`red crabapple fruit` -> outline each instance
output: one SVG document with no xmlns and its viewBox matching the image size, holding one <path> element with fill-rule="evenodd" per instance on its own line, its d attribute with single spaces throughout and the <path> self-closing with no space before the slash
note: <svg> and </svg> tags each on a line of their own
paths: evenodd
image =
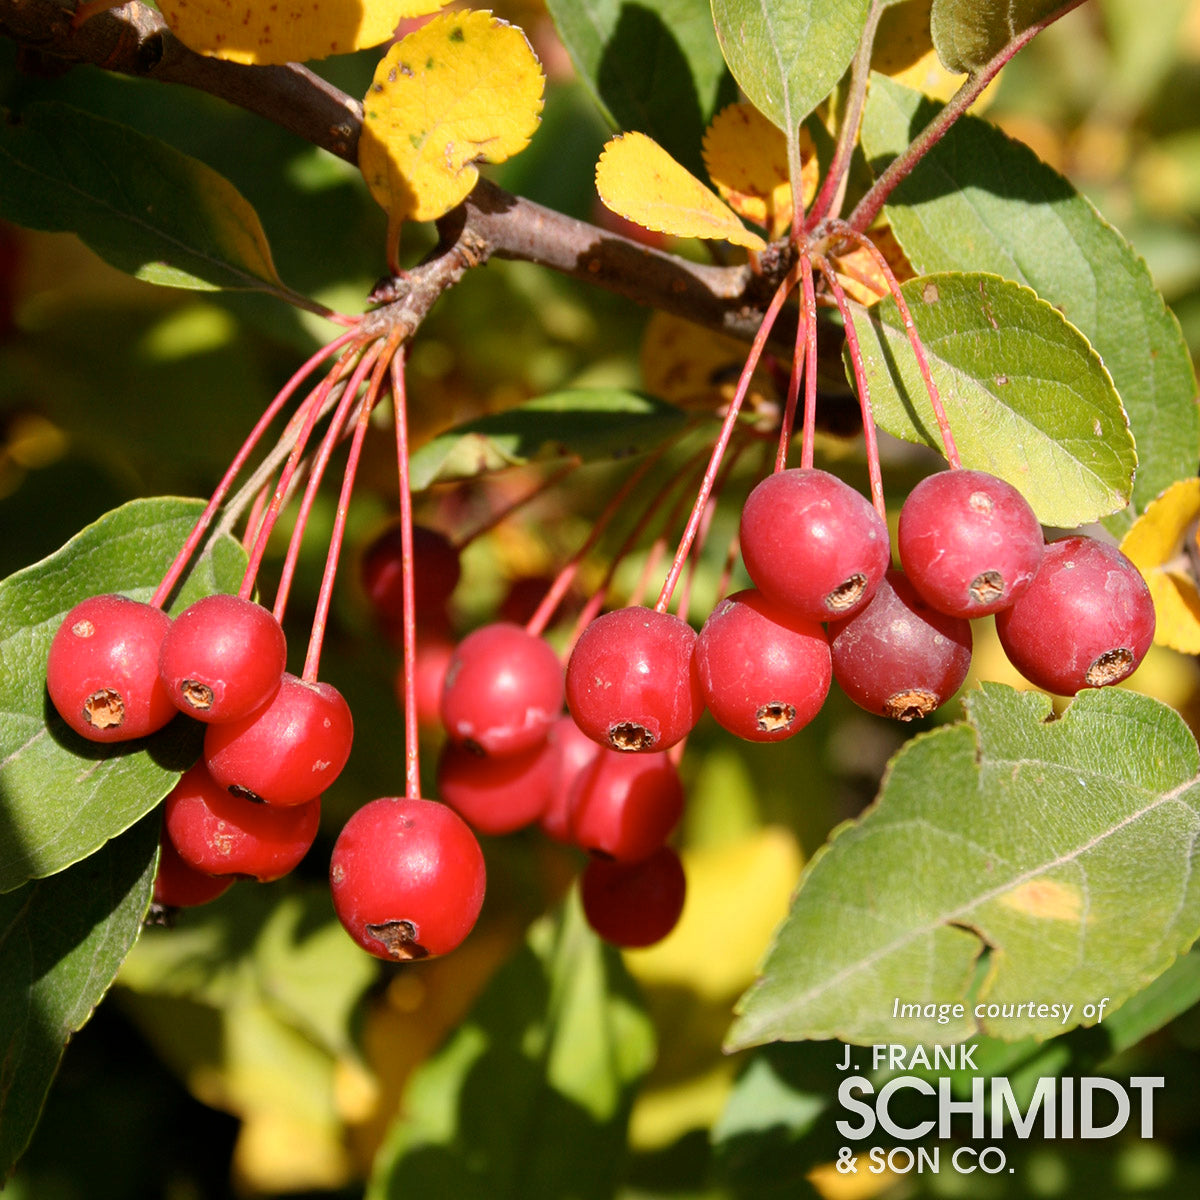
<svg viewBox="0 0 1200 1200">
<path fill-rule="evenodd" d="M 547 736 L 547 746 L 554 756 L 555 777 L 550 796 L 539 820 L 539 825 L 543 833 L 559 843 L 571 842 L 570 823 L 571 805 L 576 780 L 601 751 L 600 745 L 581 730 L 570 715 L 564 715 L 555 722 Z"/>
<path fill-rule="evenodd" d="M 570 841 L 584 850 L 606 858 L 631 862 L 647 858 L 665 842 L 679 822 L 684 806 L 684 793 L 677 769 L 666 753 L 627 754 L 601 747 L 594 761 L 578 775 L 570 802 Z"/>
<path fill-rule="evenodd" d="M 479 833 L 490 835 L 504 835 L 522 828 L 539 819 L 548 803 L 557 772 L 556 754 L 548 742 L 517 754 L 497 757 L 483 756 L 464 746 L 446 740 L 439 755 L 437 779 L 438 795 Z"/>
<path fill-rule="evenodd" d="M 1080 534 L 1049 543 L 1033 583 L 1012 607 L 996 615 L 996 629 L 1008 659 L 1027 680 L 1044 690 L 1070 696 L 1085 687 L 1102 687 L 1122 681 L 1137 668 L 1152 643 L 1155 629 L 1155 609 L 1149 588 L 1133 563 L 1115 547 Z"/>
<path fill-rule="evenodd" d="M 233 795 L 214 781 L 202 764 L 198 764 L 185 773 L 165 801 L 164 819 L 166 834 L 186 863 L 208 874 L 248 876 L 266 883 L 280 878 L 297 866 L 316 838 L 320 816 L 320 799 L 287 807 L 267 806 Z"/>
<path fill-rule="evenodd" d="M 963 684 L 971 661 L 972 639 L 969 621 L 938 612 L 925 602 L 902 573 L 891 569 L 866 608 L 847 620 L 831 624 L 829 629 L 834 678 L 851 700 L 869 711 L 906 722 L 929 714 L 952 696 Z"/>
<path fill-rule="evenodd" d="M 425 625 L 444 622 L 449 599 L 457 586 L 461 575 L 460 553 L 442 532 L 415 524 L 412 528 L 414 609 L 418 620 Z M 387 527 L 369 544 L 362 559 L 360 573 L 364 590 L 383 630 L 398 639 L 402 627 L 403 609 L 403 565 L 401 527 L 398 521 Z"/>
<path fill-rule="evenodd" d="M 567 665 L 566 692 L 569 711 L 581 729 L 604 747 L 622 751 L 663 751 L 678 742 L 692 730 L 704 709 L 703 695 L 692 662 L 696 633 L 686 622 L 671 614 L 641 607 L 628 607 L 601 615 L 582 631 Z"/>
<path fill-rule="evenodd" d="M 762 480 L 747 497 L 741 516 L 739 537 L 744 565 L 758 589 L 770 598 L 810 620 L 822 622 L 847 617 L 866 605 L 890 565 L 890 546 L 886 524 L 865 497 L 831 473 L 811 468 L 799 468 L 776 472 Z"/>
<path fill-rule="evenodd" d="M 51 644 L 46 667 L 47 689 L 57 711 L 74 731 L 94 742 L 120 742 L 144 736 L 166 725 L 177 711 L 159 677 L 158 664 L 161 645 L 172 621 L 161 609 L 118 595 L 97 595 L 81 602 L 66 615 Z"/>
<path fill-rule="evenodd" d="M 981 471 L 955 469 L 928 476 L 914 487 L 901 508 L 898 530 L 898 553 L 906 575 L 925 600 L 940 612 L 959 617 L 974 618 L 994 613 L 1011 605 L 1031 583 L 1043 556 L 1044 540 L 1038 520 L 1020 492 L 1001 479 Z"/>
<path fill-rule="evenodd" d="M 481 910 L 486 883 L 484 858 L 477 840 L 467 824 L 449 807 L 432 800 L 384 797 L 367 803 L 351 816 L 338 837 L 331 856 L 330 879 L 334 907 L 340 921 L 354 941 L 369 953 L 386 960 L 405 961 L 445 954 L 459 945 L 469 934 Z"/>
<path fill-rule="evenodd" d="M 164 908 L 183 908 L 200 906 L 217 898 L 233 885 L 235 877 L 231 875 L 215 876 L 194 868 L 181 857 L 164 832 L 161 842 L 158 866 L 153 889 L 152 902 Z"/>
<path fill-rule="evenodd" d="M 204 722 L 224 722 L 245 716 L 265 704 L 279 688 L 286 663 L 286 642 L 282 628 L 269 610 L 237 595 L 215 594 L 193 603 L 175 618 L 163 641 L 159 665 L 160 675 L 175 705 L 182 711 Z"/>
<path fill-rule="evenodd" d="M 214 780 L 234 794 L 262 803 L 285 806 L 303 803 L 320 795 L 336 779 L 347 762 L 353 739 L 353 722 L 350 709 L 340 692 L 329 683 L 311 682 L 285 672 L 277 693 L 262 707 L 238 720 L 208 725 L 204 741 L 204 761 Z"/>
<path fill-rule="evenodd" d="M 563 699 L 563 670 L 549 643 L 516 625 L 501 622 L 482 627 L 467 636 L 457 647 L 447 667 L 441 700 L 442 719 L 450 738 L 483 754 L 499 756 L 521 752 L 542 743 L 553 721 L 561 714 Z"/>
<path fill-rule="evenodd" d="M 686 896 L 686 877 L 678 855 L 670 846 L 662 846 L 651 856 L 637 863 L 612 862 L 599 859 L 589 861 L 580 879 L 580 894 L 585 917 L 592 929 L 607 943 L 625 948 L 642 948 L 662 940 L 672 931 L 681 916 Z"/>
<path fill-rule="evenodd" d="M 748 589 L 721 600 L 696 637 L 695 663 L 707 707 L 719 724 L 738 736 L 751 741 L 778 741 L 796 734 L 815 717 L 824 703 L 832 678 L 830 649 L 824 628 L 771 601 L 756 590 Z"/>
</svg>

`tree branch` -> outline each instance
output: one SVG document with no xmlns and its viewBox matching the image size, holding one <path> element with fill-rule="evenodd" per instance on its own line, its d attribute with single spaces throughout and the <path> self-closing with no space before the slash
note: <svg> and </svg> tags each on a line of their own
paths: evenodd
<svg viewBox="0 0 1200 1200">
<path fill-rule="evenodd" d="M 493 257 L 531 261 L 610 290 L 644 305 L 672 313 L 746 341 L 754 337 L 765 305 L 788 266 L 766 254 L 760 275 L 744 266 L 725 268 L 692 263 L 511 195 L 490 182 L 481 181 L 466 201 L 439 222 L 442 241 L 437 254 L 394 284 L 388 303 L 371 320 L 397 321 L 414 330 L 439 296 L 469 268 Z M 88 64 L 137 78 L 192 87 L 249 110 L 341 158 L 355 163 L 362 122 L 362 105 L 301 65 L 250 66 L 199 55 L 174 37 L 160 13 L 136 1 L 97 14 L 75 27 L 72 10 L 61 0 L 0 0 L 0 31 L 40 59 L 61 65 Z"/>
</svg>

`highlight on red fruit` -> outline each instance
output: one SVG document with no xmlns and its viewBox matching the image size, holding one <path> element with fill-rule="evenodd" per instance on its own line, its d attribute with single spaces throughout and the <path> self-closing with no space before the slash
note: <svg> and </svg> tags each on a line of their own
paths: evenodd
<svg viewBox="0 0 1200 1200">
<path fill-rule="evenodd" d="M 748 573 L 758 589 L 774 601 L 813 621 L 829 621 L 849 616 L 866 606 L 890 565 L 890 546 L 886 524 L 865 497 L 831 473 L 811 468 L 795 468 L 774 473 L 761 481 L 748 496 L 741 515 L 739 538 L 742 556 Z"/>
<path fill-rule="evenodd" d="M 377 957 L 392 961 L 405 961 L 445 954 L 459 945 L 473 928 L 482 906 L 487 875 L 482 850 L 468 825 L 449 807 L 433 800 L 386 796 L 366 803 L 350 817 L 337 839 L 331 856 L 330 879 L 334 908 L 344 928 L 359 946 Z"/>
<path fill-rule="evenodd" d="M 165 800 L 164 819 L 166 834 L 187 864 L 208 874 L 248 876 L 265 883 L 281 878 L 295 868 L 314 842 L 320 820 L 320 803 L 317 798 L 301 805 L 277 808 L 232 795 L 215 781 L 200 763 L 185 773 Z"/>
<path fill-rule="evenodd" d="M 566 673 L 566 694 L 569 711 L 581 729 L 604 747 L 620 751 L 664 751 L 690 733 L 704 711 L 704 697 L 692 662 L 696 632 L 678 616 L 642 607 L 628 607 L 601 615 L 585 628 L 572 651 Z"/>
<path fill-rule="evenodd" d="M 570 833 L 572 843 L 593 854 L 615 860 L 631 862 L 645 859 L 666 842 L 682 816 L 685 800 L 677 768 L 665 752 L 653 752 L 633 755 L 601 747 L 594 761 L 578 775 L 570 802 Z"/>
<path fill-rule="evenodd" d="M 286 643 L 282 627 L 269 610 L 237 595 L 215 594 L 197 601 L 175 617 L 163 641 L 158 670 L 175 705 L 189 715 L 206 722 L 223 722 L 243 717 L 265 704 L 279 688 L 286 665 Z"/>
<path fill-rule="evenodd" d="M 204 741 L 203 759 L 214 781 L 234 794 L 253 801 L 282 806 L 300 804 L 319 796 L 337 778 L 347 762 L 353 741 L 353 721 L 350 710 L 340 692 L 329 683 L 309 682 L 286 672 L 275 695 L 261 708 L 238 720 L 208 725 Z"/>
<path fill-rule="evenodd" d="M 1073 695 L 1084 687 L 1104 687 L 1126 679 L 1142 661 L 1154 639 L 1155 611 L 1150 589 L 1133 563 L 1115 546 L 1078 534 L 1048 544 L 1040 567 L 1030 587 L 1011 608 L 996 615 L 996 629 L 1007 658 L 1026 679 L 1044 690 L 1062 695 Z"/>
<path fill-rule="evenodd" d="M 824 628 L 767 599 L 759 590 L 746 589 L 722 600 L 708 617 L 697 638 L 694 655 L 706 706 L 721 726 L 740 737 L 754 741 L 778 741 L 795 735 L 817 715 L 826 699 L 832 678 L 831 654 Z"/>
<path fill-rule="evenodd" d="M 547 642 L 518 625 L 501 622 L 476 629 L 459 643 L 446 669 L 441 702 L 442 719 L 449 738 L 490 756 L 520 753 L 542 743 L 552 723 L 561 715 L 563 700 L 563 670 L 554 651 Z"/>
<path fill-rule="evenodd" d="M 590 860 L 580 879 L 580 894 L 585 917 L 592 929 L 605 941 L 622 948 L 641 948 L 659 942 L 674 929 L 682 913 L 686 897 L 686 876 L 678 854 L 669 846 L 662 846 L 649 857 L 637 863 L 610 862 L 600 859 Z"/>
<path fill-rule="evenodd" d="M 898 528 L 898 553 L 907 578 L 930 605 L 942 612 L 961 617 L 975 618 L 994 613 L 1011 605 L 1030 586 L 1043 556 L 1044 542 L 1040 524 L 1024 497 L 1012 485 L 983 471 L 957 469 L 928 476 L 914 487 L 902 506 Z"/>
<path fill-rule="evenodd" d="M 142 737 L 165 726 L 177 712 L 158 674 L 160 647 L 172 621 L 161 609 L 118 595 L 97 595 L 82 601 L 67 613 L 51 643 L 46 666 L 46 684 L 52 702 L 63 719 L 74 731 L 94 742 L 120 742 Z"/>
<path fill-rule="evenodd" d="M 851 700 L 868 711 L 904 722 L 926 716 L 948 700 L 963 685 L 971 662 L 972 638 L 969 621 L 942 614 L 929 605 L 900 571 L 890 570 L 866 608 L 847 620 L 829 625 L 834 679 Z"/>
</svg>

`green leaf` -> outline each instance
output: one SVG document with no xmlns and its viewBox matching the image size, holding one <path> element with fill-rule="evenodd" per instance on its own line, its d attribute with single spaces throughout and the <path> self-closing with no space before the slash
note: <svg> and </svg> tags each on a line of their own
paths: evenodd
<svg viewBox="0 0 1200 1200">
<path fill-rule="evenodd" d="M 1023 145 L 982 120 L 970 117 L 960 119 L 892 195 L 884 213 L 909 259 L 919 272 L 986 270 L 1030 286 L 1087 337 L 1107 367 L 1128 414 L 1139 458 L 1133 493 L 1134 512 L 1121 516 L 1121 528 L 1172 482 L 1193 473 L 1200 450 L 1200 412 L 1195 403 L 1196 383 L 1188 348 L 1175 318 L 1166 306 L 1144 262 L 1121 236 L 1072 185 Z M 879 168 L 900 152 L 939 108 L 918 93 L 875 75 L 864 119 L 862 142 L 867 155 Z"/>
<path fill-rule="evenodd" d="M 951 72 L 971 73 L 983 67 L 1027 30 L 1059 11 L 1072 7 L 1059 0 L 933 0 L 931 27 L 935 47 L 944 66 Z"/>
<path fill-rule="evenodd" d="M 803 120 L 834 88 L 855 55 L 866 23 L 870 0 L 751 0 L 711 0 L 713 17 L 722 50 L 734 76 L 749 100 L 790 138 L 795 137 Z"/>
<path fill-rule="evenodd" d="M 507 411 L 483 417 L 440 435 L 412 455 L 410 469 L 413 489 L 421 489 L 435 482 L 464 479 L 534 461 L 577 456 L 585 461 L 626 457 L 643 452 L 682 430 L 687 419 L 680 410 L 653 398 L 617 389 L 574 389 L 546 395 Z"/>
<path fill-rule="evenodd" d="M 0 893 L 61 870 L 98 850 L 105 842 L 131 826 L 161 799 L 199 752 L 199 728 L 180 718 L 151 738 L 128 743 L 93 744 L 70 730 L 50 705 L 45 688 L 45 664 L 50 644 L 66 612 L 82 599 L 98 593 L 118 592 L 147 601 L 204 507 L 201 501 L 176 499 L 135 500 L 105 515 L 52 555 L 0 582 L 0 815 Z M 210 592 L 237 590 L 246 558 L 232 538 L 211 542 L 196 563 L 174 603 L 175 610 Z"/>
<path fill-rule="evenodd" d="M 1028 288 L 986 273 L 928 275 L 907 282 L 902 289 L 922 343 L 964 466 L 988 471 L 1009 481 L 1023 492 L 1042 524 L 1075 527 L 1122 509 L 1129 499 L 1136 456 L 1125 413 L 1108 373 L 1085 339 L 1057 311 Z M 890 297 L 867 311 L 854 305 L 854 321 L 863 352 L 875 418 L 882 429 L 909 441 L 922 441 L 940 450 L 941 442 L 932 407 L 896 305 Z"/>
<path fill-rule="evenodd" d="M 145 281 L 177 287 L 266 291 L 294 301 L 298 298 L 277 277 L 265 235 L 254 210 L 226 179 L 202 163 L 128 127 L 58 103 L 32 104 L 0 123 L 0 216 L 33 229 L 73 232 L 108 263 Z"/>
<path fill-rule="evenodd" d="M 112 982 L 121 963 L 137 937 L 150 902 L 157 859 L 158 821 L 150 816 L 84 862 L 49 879 L 36 881 L 0 896 L 0 1179 L 5 1179 L 30 1139 L 68 1039 L 84 1025 Z"/>
<path fill-rule="evenodd" d="M 703 132 L 718 110 L 736 99 L 736 91 L 715 37 L 708 0 L 661 0 L 653 5 L 622 0 L 547 0 L 547 6 L 562 40 L 582 78 L 615 128 L 648 134 L 694 173 L 703 175 L 701 144 Z"/>
<path fill-rule="evenodd" d="M 470 1017 L 443 1048 L 414 1073 L 404 1098 L 402 1116 L 387 1134 L 368 1189 L 368 1200 L 405 1196 L 447 1195 L 460 1200 L 597 1200 L 614 1195 L 633 1087 L 649 1068 L 654 1055 L 652 1029 L 615 951 L 602 945 L 585 924 L 578 903 L 572 900 L 558 919 L 544 919 L 532 927 L 526 945 L 496 975 Z"/>
<path fill-rule="evenodd" d="M 1192 863 L 1200 822 L 1200 750 L 1180 716 L 1157 701 L 1119 688 L 1083 692 L 1056 721 L 1048 697 L 987 683 L 967 699 L 967 721 L 910 740 L 892 761 L 879 798 L 863 819 L 841 826 L 808 866 L 788 918 L 778 932 L 758 983 L 742 998 L 729 1041 L 735 1048 L 778 1039 L 837 1038 L 854 1043 L 961 1040 L 980 1030 L 1004 1040 L 1051 1036 L 1093 1021 L 1083 1017 L 1082 1006 L 1107 998 L 1110 1011 L 1162 974 L 1200 933 L 1200 883 Z M 960 1003 L 967 1011 L 946 1023 L 898 1014 L 896 1004 Z M 1032 1000 L 1074 1005 L 1069 1013 L 1038 1015 L 1014 1007 Z M 977 1004 L 1013 1005 L 1007 1017 L 975 1016 Z"/>
</svg>

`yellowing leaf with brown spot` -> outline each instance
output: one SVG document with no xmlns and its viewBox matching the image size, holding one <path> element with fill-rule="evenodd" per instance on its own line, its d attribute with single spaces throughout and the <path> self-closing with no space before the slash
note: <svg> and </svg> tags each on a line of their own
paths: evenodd
<svg viewBox="0 0 1200 1200">
<path fill-rule="evenodd" d="M 189 48 L 200 53 L 247 64 L 268 65 L 309 61 L 380 45 L 391 38 L 400 20 L 436 12 L 448 0 L 157 0 L 159 8 L 175 36 Z"/>
<path fill-rule="evenodd" d="M 1119 548 L 1133 561 L 1148 583 L 1154 600 L 1156 615 L 1155 642 L 1188 654 L 1200 654 L 1200 591 L 1197 574 L 1200 564 L 1200 542 L 1197 537 L 1200 517 L 1200 478 L 1188 478 L 1174 483 L 1152 501 L 1126 534 Z"/>
<path fill-rule="evenodd" d="M 662 147 L 644 134 L 628 133 L 616 137 L 605 146 L 596 168 L 596 188 L 605 205 L 620 215 L 648 229 L 677 236 L 726 241 L 758 251 L 767 245 L 760 236 L 745 228 L 735 214 L 722 200 L 669 155 Z"/>
<path fill-rule="evenodd" d="M 1083 898 L 1078 887 L 1044 877 L 1026 881 L 1000 896 L 998 903 L 1019 913 L 1038 919 L 1079 922 L 1082 916 Z"/>
<path fill-rule="evenodd" d="M 728 106 L 715 117 L 704 138 L 703 155 L 706 168 L 721 197 L 741 216 L 768 230 L 772 239 L 782 236 L 789 228 L 792 218 L 792 197 L 788 174 L 787 144 L 784 133 L 749 103 L 737 103 Z M 808 206 L 815 196 L 819 180 L 819 168 L 813 143 L 806 129 L 801 128 L 800 135 L 804 206 Z"/>
<path fill-rule="evenodd" d="M 483 12 L 444 14 L 397 42 L 380 63 L 364 102 L 364 122 L 359 151 L 359 165 L 373 196 L 389 214 L 389 249 L 395 246 L 404 220 L 436 220 L 466 198 L 478 179 L 477 162 L 502 162 L 525 148 L 537 128 L 543 101 L 544 75 L 524 32 Z"/>
</svg>

